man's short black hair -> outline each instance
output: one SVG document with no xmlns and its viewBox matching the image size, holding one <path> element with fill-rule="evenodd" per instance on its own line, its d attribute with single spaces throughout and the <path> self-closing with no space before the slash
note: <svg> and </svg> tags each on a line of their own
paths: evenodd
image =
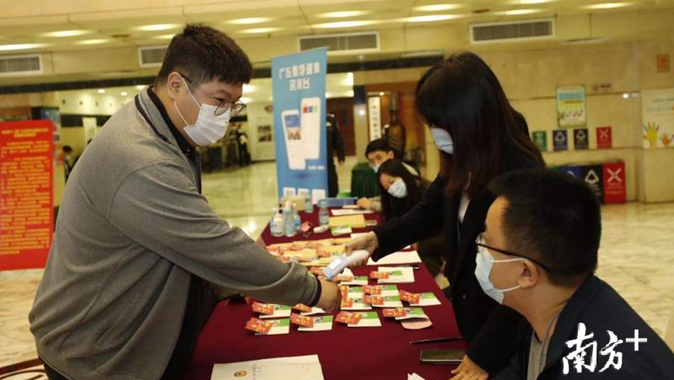
<svg viewBox="0 0 674 380">
<path fill-rule="evenodd" d="M 156 80 L 156 85 L 165 84 L 168 77 L 172 72 L 176 71 L 192 80 L 189 84 L 195 86 L 215 80 L 230 84 L 240 84 L 249 83 L 252 76 L 252 66 L 248 57 L 232 38 L 213 28 L 197 24 L 191 24 L 186 26 L 182 32 L 174 36 L 168 48 Z"/>
<path fill-rule="evenodd" d="M 551 283 L 558 286 L 571 287 L 578 285 L 596 271 L 601 232 L 601 218 L 600 205 L 594 191 L 583 181 L 558 171 L 537 169 L 513 171 L 497 177 L 490 183 L 489 188 L 495 195 L 504 197 L 508 203 L 502 216 L 502 221 L 508 250 L 525 255 L 530 255 L 550 268 L 551 272 L 547 273 Z"/>
<path fill-rule="evenodd" d="M 366 159 L 368 155 L 373 152 L 378 151 L 383 151 L 389 153 L 387 152 L 393 151 L 393 150 L 387 140 L 383 139 L 384 138 L 381 138 L 373 140 L 366 147 L 365 155 Z"/>
</svg>

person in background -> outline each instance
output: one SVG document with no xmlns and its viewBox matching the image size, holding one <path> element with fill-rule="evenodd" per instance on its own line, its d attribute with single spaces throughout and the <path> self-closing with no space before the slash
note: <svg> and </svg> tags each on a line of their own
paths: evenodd
<svg viewBox="0 0 674 380">
<path fill-rule="evenodd" d="M 248 57 L 230 37 L 212 27 L 188 25 L 170 41 L 155 84 L 144 90 L 111 117 L 80 159 L 66 187 L 48 260 L 29 318 L 31 331 L 48 376 L 51 380 L 120 379 L 168 380 L 180 378 L 190 362 L 200 334 L 217 301 L 215 295 L 227 290 L 272 303 L 316 305 L 332 313 L 339 308 L 341 297 L 337 284 L 315 278 L 303 265 L 281 263 L 242 231 L 218 217 L 201 193 L 201 166 L 197 147 L 209 146 L 225 136 L 230 118 L 239 114 L 246 106 L 239 101 L 243 85 L 251 80 L 252 66 Z"/>
<path fill-rule="evenodd" d="M 327 142 L 328 186 L 328 197 L 336 197 L 339 192 L 339 187 L 338 178 L 334 161 L 335 152 L 336 153 L 339 165 L 342 166 L 345 161 L 345 148 L 339 127 L 335 115 L 328 113 L 326 116 Z"/>
<path fill-rule="evenodd" d="M 71 146 L 67 145 L 66 145 L 62 147 L 62 149 L 64 164 L 65 181 L 67 182 L 71 172 L 74 166 L 75 157 L 73 157 L 73 150 Z"/>
<path fill-rule="evenodd" d="M 239 124 L 235 132 L 238 145 L 239 161 L 239 166 L 246 166 L 250 164 L 250 155 L 248 151 L 248 138 L 245 132 L 242 128 L 242 124 Z"/>
<path fill-rule="evenodd" d="M 416 90 L 416 106 L 421 117 L 429 127 L 441 155 L 441 171 L 429 188 L 421 202 L 404 215 L 378 226 L 371 232 L 354 240 L 347 245 L 347 255 L 357 249 L 366 249 L 375 261 L 412 243 L 426 238 L 437 228 L 442 226 L 445 236 L 445 275 L 451 285 L 451 300 L 460 332 L 468 344 L 466 354 L 453 379 L 473 379 L 484 380 L 497 374 L 506 367 L 516 348 L 517 327 L 522 318 L 517 312 L 499 304 L 484 293 L 474 274 L 476 254 L 475 238 L 484 230 L 486 214 L 495 197 L 487 187 L 491 180 L 501 174 L 520 169 L 545 167 L 541 153 L 524 131 L 496 76 L 486 63 L 474 53 L 468 52 L 454 55 L 436 64 L 421 77 Z M 362 260 L 355 265 L 367 263 Z"/>
<path fill-rule="evenodd" d="M 406 166 L 400 161 L 396 159 L 389 159 L 381 164 L 378 171 L 378 181 L 380 188 L 382 208 L 381 212 L 383 221 L 385 222 L 404 215 L 421 201 L 426 190 L 430 187 L 430 182 L 419 176 L 411 174 Z M 434 277 L 438 275 L 443 264 L 444 234 L 439 226 L 429 237 L 425 238 L 414 244 L 414 247 L 418 252 L 423 262 Z"/>
<path fill-rule="evenodd" d="M 390 146 L 387 140 L 380 138 L 372 141 L 366 146 L 365 156 L 367 159 L 370 166 L 377 173 L 379 168 L 386 160 L 397 158 L 395 152 Z M 371 210 L 378 212 L 382 210 L 380 195 L 372 198 L 363 197 L 357 200 L 357 206 L 362 209 Z M 412 176 L 419 176 L 419 172 L 411 166 L 401 161 L 400 161 Z"/>
<path fill-rule="evenodd" d="M 600 205 L 594 192 L 585 182 L 559 172 L 550 170 L 523 170 L 508 173 L 496 178 L 488 187 L 496 197 L 487 214 L 486 230 L 475 239 L 478 251 L 475 275 L 486 294 L 497 302 L 516 310 L 526 318 L 521 325 L 517 341 L 517 352 L 508 368 L 499 374 L 497 380 L 546 380 L 581 379 L 630 380 L 634 379 L 660 380 L 674 377 L 674 354 L 664 342 L 612 287 L 595 276 L 601 235 L 601 220 Z M 636 345 L 628 341 L 637 334 L 643 340 L 636 352 Z"/>
</svg>

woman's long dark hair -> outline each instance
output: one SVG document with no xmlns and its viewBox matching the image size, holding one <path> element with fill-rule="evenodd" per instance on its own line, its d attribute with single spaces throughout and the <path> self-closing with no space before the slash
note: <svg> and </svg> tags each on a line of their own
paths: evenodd
<svg viewBox="0 0 674 380">
<path fill-rule="evenodd" d="M 421 178 L 410 173 L 408 169 L 404 166 L 402 162 L 396 159 L 390 159 L 382 163 L 379 168 L 377 178 L 380 189 L 382 208 L 382 214 L 385 221 L 403 215 L 417 204 L 421 199 L 423 195 L 423 190 L 421 186 Z M 386 189 L 381 185 L 380 179 L 382 174 L 388 174 L 390 177 L 401 177 L 407 188 L 407 197 L 400 199 L 396 198 L 390 195 Z"/>
<path fill-rule="evenodd" d="M 514 155 L 543 164 L 543 159 L 539 150 L 531 140 L 527 132 L 526 121 L 511 106 L 496 76 L 486 63 L 474 53 L 467 52 L 453 55 L 436 64 L 423 75 L 416 87 L 416 105 L 419 114 L 429 127 L 442 128 L 450 134 L 454 143 L 454 151 L 452 155 L 441 152 L 441 175 L 447 179 L 446 195 L 456 196 L 464 191 L 472 198 L 482 192 L 490 181 L 507 169 L 508 160 Z"/>
</svg>

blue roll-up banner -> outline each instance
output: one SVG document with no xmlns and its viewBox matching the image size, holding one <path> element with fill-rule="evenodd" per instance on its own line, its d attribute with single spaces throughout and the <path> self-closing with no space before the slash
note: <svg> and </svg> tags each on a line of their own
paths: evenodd
<svg viewBox="0 0 674 380">
<path fill-rule="evenodd" d="M 272 77 L 274 122 L 278 191 L 279 197 L 306 194 L 310 194 L 314 203 L 327 196 L 328 183 L 327 166 L 326 107 L 326 89 L 327 49 L 322 48 L 285 56 L 272 58 Z"/>
</svg>

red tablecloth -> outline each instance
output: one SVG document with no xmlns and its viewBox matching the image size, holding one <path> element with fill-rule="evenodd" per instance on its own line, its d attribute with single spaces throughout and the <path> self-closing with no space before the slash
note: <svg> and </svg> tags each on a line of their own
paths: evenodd
<svg viewBox="0 0 674 380">
<path fill-rule="evenodd" d="M 441 337 L 460 337 L 451 304 L 445 297 L 426 268 L 421 264 L 419 270 L 415 270 L 415 284 L 398 284 L 399 289 L 415 292 L 433 292 L 443 305 L 424 307 L 425 312 L 434 324 L 431 328 L 415 331 L 406 330 L 395 320 L 382 317 L 381 309 L 377 310 L 383 326 L 378 328 L 351 328 L 335 322 L 332 330 L 323 332 L 298 332 L 296 326 L 291 326 L 290 334 L 274 336 L 256 336 L 251 332 L 244 329 L 246 321 L 254 315 L 250 306 L 242 302 L 218 305 L 202 333 L 189 370 L 184 379 L 209 380 L 214 363 L 226 363 L 271 358 L 318 354 L 325 379 L 366 379 L 370 380 L 381 379 L 407 379 L 407 373 L 416 372 L 427 380 L 448 379 L 450 369 L 455 367 L 419 363 L 419 350 L 429 348 L 465 348 L 465 341 L 412 345 L 408 343 L 413 340 Z M 299 237 L 291 239 L 272 238 L 267 227 L 261 237 L 266 244 L 303 239 Z M 374 267 L 364 267 L 353 270 L 356 275 L 367 275 Z M 329 233 L 313 235 L 309 239 L 321 239 L 330 237 Z M 380 219 L 376 214 L 368 214 L 367 219 Z M 288 379 L 292 379 L 292 374 L 288 374 Z M 313 219 L 317 219 L 317 210 Z"/>
</svg>

